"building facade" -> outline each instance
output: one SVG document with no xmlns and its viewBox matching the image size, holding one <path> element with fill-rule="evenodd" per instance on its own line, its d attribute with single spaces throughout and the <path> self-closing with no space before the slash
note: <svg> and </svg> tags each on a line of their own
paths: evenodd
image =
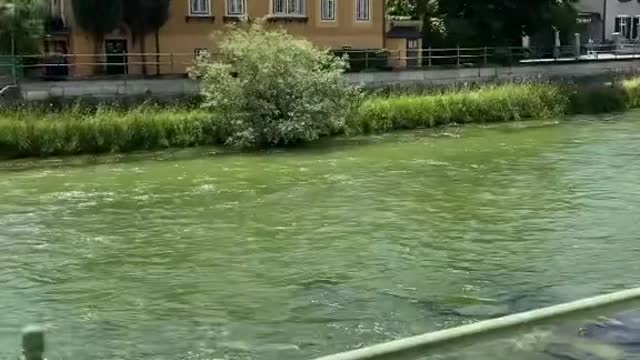
<svg viewBox="0 0 640 360">
<path fill-rule="evenodd" d="M 580 0 L 577 7 L 580 13 L 579 21 L 587 25 L 587 35 L 595 42 L 605 42 L 620 37 L 630 41 L 636 41 L 640 40 L 640 2 L 636 0 Z"/>
<path fill-rule="evenodd" d="M 142 53 L 160 53 L 159 66 L 161 74 L 182 73 L 192 64 L 197 53 L 206 50 L 213 50 L 220 37 L 220 31 L 233 24 L 264 18 L 268 26 L 285 28 L 290 34 L 306 38 L 321 47 L 337 50 L 342 49 L 385 49 L 385 9 L 384 0 L 171 0 L 169 20 L 159 31 L 159 51 L 156 51 L 156 35 L 149 35 L 144 42 L 135 41 L 124 24 L 105 37 L 103 44 L 95 44 L 92 36 L 77 26 L 74 19 L 71 0 L 50 0 L 54 20 L 49 29 L 47 50 L 73 55 L 67 58 L 69 65 L 69 75 L 79 77 L 92 75 L 96 62 L 116 63 L 106 69 L 106 73 L 122 73 L 137 74 L 142 72 Z M 155 64 L 148 64 L 151 73 L 155 74 Z M 97 57 L 93 55 L 99 48 L 104 55 Z M 154 54 L 151 59 L 144 59 L 149 62 L 156 62 Z"/>
</svg>

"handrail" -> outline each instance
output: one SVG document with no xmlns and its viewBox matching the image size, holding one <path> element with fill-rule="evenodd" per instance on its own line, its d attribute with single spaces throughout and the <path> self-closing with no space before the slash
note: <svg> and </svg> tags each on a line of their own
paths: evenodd
<svg viewBox="0 0 640 360">
<path fill-rule="evenodd" d="M 400 359 L 409 357 L 424 356 L 435 352 L 439 353 L 483 340 L 490 340 L 505 334 L 512 336 L 517 333 L 534 326 L 538 326 L 578 317 L 605 315 L 628 309 L 633 306 L 640 306 L 640 288 L 636 288 L 539 309 L 444 330 L 384 343 L 365 348 L 319 358 L 315 360 L 373 360 Z"/>
<path fill-rule="evenodd" d="M 557 63 L 603 60 L 636 60 L 640 55 L 640 42 L 621 45 L 609 44 L 583 44 L 579 47 L 566 45 L 558 47 L 517 47 L 513 46 L 495 47 L 467 47 L 404 49 L 334 49 L 336 53 L 349 55 L 348 60 L 351 71 L 362 71 L 369 70 L 388 71 L 395 68 L 430 69 L 438 67 L 449 68 L 453 66 L 464 68 L 474 67 L 505 66 Z M 109 57 L 106 53 L 94 54 L 89 53 L 75 54 L 47 53 L 11 56 L 0 54 L 0 72 L 12 69 L 14 73 L 10 82 L 15 83 L 19 82 L 16 75 L 19 70 L 20 78 L 67 79 L 90 78 L 95 70 L 109 72 L 108 66 L 114 66 L 113 72 L 126 77 L 145 74 L 144 66 L 156 66 L 156 75 L 184 76 L 196 60 L 196 54 L 187 52 L 177 53 L 152 52 L 148 53 L 128 52 Z"/>
</svg>

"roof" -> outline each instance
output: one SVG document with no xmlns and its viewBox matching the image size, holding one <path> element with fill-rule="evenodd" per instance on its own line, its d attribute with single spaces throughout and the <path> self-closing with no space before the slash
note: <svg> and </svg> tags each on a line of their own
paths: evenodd
<svg viewBox="0 0 640 360">
<path fill-rule="evenodd" d="M 417 39 L 422 38 L 422 34 L 419 30 L 414 27 L 410 26 L 393 26 L 387 33 L 387 38 L 394 38 L 413 39 Z"/>
</svg>

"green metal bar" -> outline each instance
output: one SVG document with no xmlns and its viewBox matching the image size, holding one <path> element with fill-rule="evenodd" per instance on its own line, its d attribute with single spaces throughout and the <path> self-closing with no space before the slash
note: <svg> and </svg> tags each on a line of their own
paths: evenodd
<svg viewBox="0 0 640 360">
<path fill-rule="evenodd" d="M 315 360 L 358 360 L 407 359 L 420 357 L 436 353 L 441 353 L 451 350 L 459 350 L 461 346 L 470 345 L 477 342 L 491 340 L 505 336 L 511 337 L 536 327 L 573 319 L 580 319 L 608 315 L 635 307 L 640 307 L 640 288 L 636 288 L 544 308 L 444 330 L 398 340 L 348 352 L 322 357 Z"/>
</svg>

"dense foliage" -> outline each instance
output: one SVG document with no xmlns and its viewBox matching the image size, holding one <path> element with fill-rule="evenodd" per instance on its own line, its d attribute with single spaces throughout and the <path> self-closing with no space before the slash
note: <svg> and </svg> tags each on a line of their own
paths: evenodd
<svg viewBox="0 0 640 360">
<path fill-rule="evenodd" d="M 312 141 L 343 127 L 346 119 L 357 97 L 357 91 L 347 84 L 343 74 L 346 68 L 346 63 L 325 50 L 320 50 L 307 40 L 295 38 L 282 30 L 265 31 L 259 22 L 245 28 L 235 29 L 226 34 L 214 56 L 201 57 L 192 74 L 201 79 L 201 91 L 205 100 L 204 107 L 220 115 L 221 127 L 227 131 L 226 144 L 250 148 L 283 145 Z"/>
<path fill-rule="evenodd" d="M 577 11 L 573 8 L 577 0 L 451 0 L 387 0 L 387 7 L 390 15 L 400 15 L 424 19 L 425 29 L 425 44 L 436 46 L 443 44 L 450 46 L 455 45 L 493 46 L 506 45 L 519 45 L 523 32 L 537 39 L 542 43 L 551 42 L 553 29 L 557 27 L 565 36 L 570 36 L 576 28 Z"/>
<path fill-rule="evenodd" d="M 0 0 L 0 54 L 10 54 L 12 50 L 11 47 L 11 38 L 13 33 L 16 54 L 31 54 L 39 52 L 39 48 L 43 38 L 44 32 L 44 23 L 46 11 L 46 2 L 43 0 Z"/>
</svg>

